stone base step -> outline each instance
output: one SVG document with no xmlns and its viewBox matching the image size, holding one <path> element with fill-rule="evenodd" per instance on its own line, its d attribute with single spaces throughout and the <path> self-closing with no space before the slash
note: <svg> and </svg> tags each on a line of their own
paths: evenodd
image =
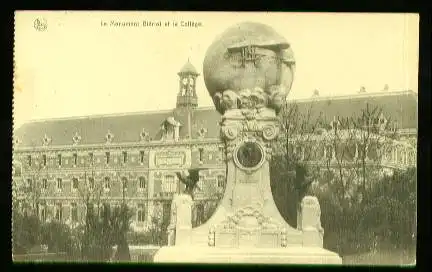
<svg viewBox="0 0 432 272">
<path fill-rule="evenodd" d="M 154 255 L 154 262 L 161 263 L 245 263 L 268 264 L 329 264 L 342 265 L 342 260 L 338 254 L 318 247 L 304 247 L 294 246 L 283 248 L 222 248 L 195 246 L 189 246 L 177 247 L 163 247 Z M 192 254 L 184 254 L 189 251 Z"/>
</svg>

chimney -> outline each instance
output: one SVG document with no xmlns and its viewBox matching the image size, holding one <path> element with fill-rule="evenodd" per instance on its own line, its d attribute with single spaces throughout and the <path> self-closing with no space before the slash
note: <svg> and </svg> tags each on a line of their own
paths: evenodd
<svg viewBox="0 0 432 272">
<path fill-rule="evenodd" d="M 387 84 L 385 84 L 383 91 L 388 91 L 389 89 L 389 85 Z"/>
<path fill-rule="evenodd" d="M 313 97 L 318 97 L 319 96 L 319 92 L 316 88 L 313 92 L 312 98 Z"/>
<path fill-rule="evenodd" d="M 365 93 L 366 91 L 365 87 L 363 86 L 362 85 L 359 91 L 359 93 Z"/>
</svg>

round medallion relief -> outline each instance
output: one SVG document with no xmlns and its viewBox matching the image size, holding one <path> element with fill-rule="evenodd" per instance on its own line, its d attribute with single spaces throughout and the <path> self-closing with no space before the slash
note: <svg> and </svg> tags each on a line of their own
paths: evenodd
<svg viewBox="0 0 432 272">
<path fill-rule="evenodd" d="M 264 158 L 263 150 L 260 145 L 254 142 L 243 142 L 238 148 L 235 154 L 236 154 L 236 160 L 238 163 L 240 167 L 245 168 L 251 169 L 252 168 L 257 168 L 263 162 Z"/>
</svg>

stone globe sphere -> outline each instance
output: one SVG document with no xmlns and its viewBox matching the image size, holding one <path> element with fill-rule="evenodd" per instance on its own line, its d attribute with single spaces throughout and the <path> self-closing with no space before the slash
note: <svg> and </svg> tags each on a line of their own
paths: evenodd
<svg viewBox="0 0 432 272">
<path fill-rule="evenodd" d="M 252 22 L 243 22 L 230 27 L 215 39 L 206 52 L 203 65 L 203 75 L 206 87 L 215 104 L 217 110 L 223 114 L 227 108 L 242 104 L 232 100 L 233 93 L 238 95 L 246 90 L 261 93 L 266 96 L 264 106 L 278 110 L 284 102 L 291 88 L 294 76 L 295 64 L 293 52 L 289 43 L 271 27 L 264 24 Z"/>
</svg>

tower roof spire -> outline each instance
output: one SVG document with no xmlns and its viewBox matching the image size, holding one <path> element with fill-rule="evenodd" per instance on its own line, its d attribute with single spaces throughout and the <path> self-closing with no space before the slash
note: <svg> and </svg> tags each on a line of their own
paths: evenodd
<svg viewBox="0 0 432 272">
<path fill-rule="evenodd" d="M 178 74 L 178 75 L 187 74 L 197 75 L 198 76 L 199 74 L 193 65 L 191 64 L 190 59 L 189 57 L 188 60 L 183 66 L 180 70 Z"/>
</svg>

